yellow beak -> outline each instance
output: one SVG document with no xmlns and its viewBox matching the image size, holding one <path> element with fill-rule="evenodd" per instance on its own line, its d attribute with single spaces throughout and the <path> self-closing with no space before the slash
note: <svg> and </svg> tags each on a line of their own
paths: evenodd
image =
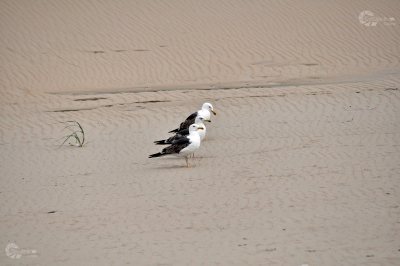
<svg viewBox="0 0 400 266">
<path fill-rule="evenodd" d="M 198 127 L 197 130 L 203 130 L 205 128 L 201 127 Z"/>
</svg>

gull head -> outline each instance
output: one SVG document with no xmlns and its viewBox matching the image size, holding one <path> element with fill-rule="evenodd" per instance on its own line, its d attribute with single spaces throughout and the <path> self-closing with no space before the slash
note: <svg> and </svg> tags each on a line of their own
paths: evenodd
<svg viewBox="0 0 400 266">
<path fill-rule="evenodd" d="M 206 119 L 202 116 L 197 116 L 195 120 L 195 124 L 203 124 L 205 122 L 211 122 L 211 121 L 210 119 Z"/>
<path fill-rule="evenodd" d="M 204 103 L 202 107 L 203 110 L 209 110 L 207 111 L 214 113 L 212 114 L 216 115 L 216 112 L 215 112 L 213 107 L 211 103 Z"/>
<path fill-rule="evenodd" d="M 191 126 L 190 124 L 189 131 L 190 132 L 194 132 L 199 130 L 203 130 L 204 129 L 203 127 L 196 124 L 192 124 Z"/>
</svg>

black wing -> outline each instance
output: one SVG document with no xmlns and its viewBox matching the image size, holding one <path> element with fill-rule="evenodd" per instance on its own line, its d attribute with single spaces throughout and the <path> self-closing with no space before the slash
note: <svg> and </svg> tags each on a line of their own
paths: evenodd
<svg viewBox="0 0 400 266">
<path fill-rule="evenodd" d="M 156 141 L 154 141 L 155 144 L 160 145 L 164 145 L 171 144 L 178 139 L 183 137 L 189 135 L 189 129 L 185 129 L 178 132 L 173 136 L 168 138 L 168 139 Z"/>
<path fill-rule="evenodd" d="M 180 124 L 179 131 L 189 128 L 189 126 L 195 122 L 195 119 L 197 115 L 197 112 L 196 112 L 194 113 L 193 113 L 189 116 L 187 117 L 185 121 Z"/>
<path fill-rule="evenodd" d="M 190 143 L 190 142 L 189 138 L 185 137 L 183 137 L 176 140 L 169 146 L 163 149 L 162 152 L 164 154 L 174 154 L 178 153 L 183 149 L 187 147 Z"/>
<path fill-rule="evenodd" d="M 183 129 L 185 130 L 178 131 L 175 135 L 171 137 L 166 140 L 167 143 L 176 143 L 174 142 L 181 140 L 179 139 L 184 138 L 189 135 L 189 129 Z"/>
<path fill-rule="evenodd" d="M 185 121 L 181 123 L 179 127 L 173 130 L 169 131 L 169 133 L 176 133 L 182 130 L 189 128 L 189 126 L 195 122 L 195 119 L 197 115 L 197 112 L 195 112 L 193 113 L 187 117 Z"/>
<path fill-rule="evenodd" d="M 199 112 L 195 112 L 193 113 L 187 117 L 185 121 L 190 120 L 190 121 L 193 120 L 194 121 L 198 113 Z"/>
<path fill-rule="evenodd" d="M 179 138 L 176 138 L 172 143 L 172 145 L 190 144 L 191 143 L 189 138 L 187 136 L 183 136 Z"/>
<path fill-rule="evenodd" d="M 189 129 L 187 128 L 182 130 L 181 130 L 176 133 L 178 135 L 185 136 L 189 135 Z"/>
<path fill-rule="evenodd" d="M 185 136 L 186 135 L 182 135 L 178 133 L 175 133 L 177 134 L 163 141 L 165 142 L 162 144 L 171 144 L 173 143 L 179 139 Z"/>
</svg>

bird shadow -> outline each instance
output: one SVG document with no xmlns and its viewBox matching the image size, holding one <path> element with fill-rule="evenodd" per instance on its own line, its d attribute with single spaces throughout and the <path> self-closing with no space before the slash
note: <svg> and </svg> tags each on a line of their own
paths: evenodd
<svg viewBox="0 0 400 266">
<path fill-rule="evenodd" d="M 191 157 L 190 160 L 197 159 L 207 159 L 218 158 L 215 156 L 207 156 L 199 155 L 195 155 L 195 157 Z M 163 160 L 183 160 L 182 158 L 176 157 L 164 157 Z"/>
<path fill-rule="evenodd" d="M 186 165 L 182 164 L 183 165 L 173 165 L 157 166 L 152 168 L 155 169 L 164 170 L 168 170 L 185 169 L 191 169 L 197 167 L 194 165 L 190 165 L 188 168 Z"/>
</svg>

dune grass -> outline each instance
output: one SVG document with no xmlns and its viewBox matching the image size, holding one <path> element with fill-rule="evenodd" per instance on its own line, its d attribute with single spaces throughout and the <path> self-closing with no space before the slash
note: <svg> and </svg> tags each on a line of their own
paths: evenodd
<svg viewBox="0 0 400 266">
<path fill-rule="evenodd" d="M 59 146 L 63 146 L 68 140 L 73 140 L 73 142 L 68 143 L 72 146 L 82 147 L 85 143 L 85 133 L 80 123 L 76 121 L 65 121 L 67 122 L 63 122 L 67 125 L 63 128 L 71 131 L 71 134 L 68 135 L 64 137 L 63 143 Z"/>
</svg>

